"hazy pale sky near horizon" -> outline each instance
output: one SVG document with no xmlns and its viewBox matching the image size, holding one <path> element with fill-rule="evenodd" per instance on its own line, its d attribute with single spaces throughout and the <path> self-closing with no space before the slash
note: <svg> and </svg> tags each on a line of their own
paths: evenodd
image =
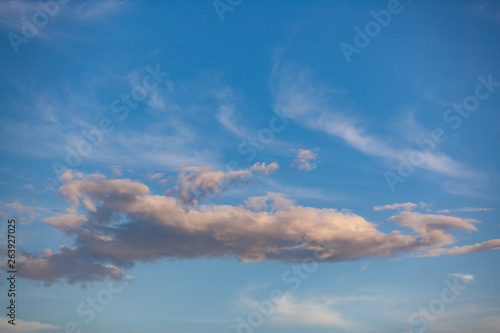
<svg viewBox="0 0 500 333">
<path fill-rule="evenodd" d="M 1 308 L 8 306 L 7 255 L 7 219 L 16 219 L 16 326 L 10 325 L 2 309 L 0 332 L 110 332 L 187 333 L 202 332 L 269 333 L 294 332 L 460 332 L 496 333 L 500 324 L 500 213 L 499 133 L 500 117 L 500 1 L 346 1 L 128 1 L 9 0 L 0 2 L 0 149 L 1 283 Z"/>
</svg>

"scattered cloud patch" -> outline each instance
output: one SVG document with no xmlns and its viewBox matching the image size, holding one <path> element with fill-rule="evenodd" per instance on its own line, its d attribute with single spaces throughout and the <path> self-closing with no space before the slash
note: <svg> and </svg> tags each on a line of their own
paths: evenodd
<svg viewBox="0 0 500 333">
<path fill-rule="evenodd" d="M 348 329 L 352 324 L 342 316 L 340 311 L 332 309 L 331 305 L 335 303 L 327 298 L 317 299 L 312 299 L 303 301 L 299 301 L 294 298 L 290 292 L 286 292 L 277 302 L 274 314 L 270 318 L 270 322 L 282 326 L 329 327 Z"/>
<path fill-rule="evenodd" d="M 58 326 L 53 325 L 36 321 L 28 321 L 16 318 L 16 325 L 14 326 L 8 323 L 6 319 L 1 321 L 0 322 L 0 331 L 4 332 L 21 333 L 31 333 L 46 332 L 49 330 L 61 330 L 62 328 Z"/>
<path fill-rule="evenodd" d="M 78 5 L 74 10 L 74 14 L 77 18 L 84 19 L 95 19 L 104 17 L 109 15 L 114 14 L 123 9 L 128 3 L 127 1 L 113 0 L 105 0 L 101 1 L 87 1 L 82 4 Z"/>
<path fill-rule="evenodd" d="M 149 177 L 150 180 L 157 180 L 163 177 L 163 173 L 157 173 L 155 174 L 151 174 Z"/>
<path fill-rule="evenodd" d="M 417 204 L 409 202 L 405 203 L 399 203 L 389 204 L 381 206 L 375 206 L 372 208 L 376 211 L 389 210 L 397 210 L 401 209 L 408 210 L 408 211 L 413 209 L 413 208 L 417 207 Z"/>
<path fill-rule="evenodd" d="M 449 275 L 460 278 L 463 282 L 468 283 L 472 282 L 474 279 L 474 275 L 468 274 L 456 273 L 454 273 Z"/>
<path fill-rule="evenodd" d="M 463 207 L 465 208 L 452 209 L 448 209 L 436 211 L 436 213 L 441 213 L 460 212 L 476 212 L 480 211 L 485 212 L 494 210 L 491 208 L 481 208 Z"/>
<path fill-rule="evenodd" d="M 261 211 L 270 209 L 271 212 L 284 209 L 289 206 L 292 206 L 296 203 L 292 200 L 285 198 L 283 194 L 281 193 L 267 192 L 267 196 L 252 197 L 248 198 L 245 202 L 245 204 L 248 208 L 252 208 L 258 211 Z"/>
<path fill-rule="evenodd" d="M 19 223 L 24 224 L 30 223 L 34 221 L 37 214 L 36 214 L 34 209 L 25 205 L 16 202 L 1 204 L 0 207 L 2 207 L 3 212 L 2 213 L 10 218 L 16 219 Z"/>
<path fill-rule="evenodd" d="M 297 153 L 297 157 L 293 160 L 291 164 L 292 166 L 296 166 L 300 170 L 306 171 L 310 171 L 316 168 L 318 166 L 313 162 L 317 159 L 318 155 L 318 154 L 310 150 L 299 149 Z"/>
</svg>

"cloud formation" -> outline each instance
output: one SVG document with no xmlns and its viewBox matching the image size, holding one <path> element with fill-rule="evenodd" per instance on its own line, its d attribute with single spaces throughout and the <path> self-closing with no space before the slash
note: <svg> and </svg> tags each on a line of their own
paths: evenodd
<svg viewBox="0 0 500 333">
<path fill-rule="evenodd" d="M 316 84 L 311 80 L 309 71 L 301 68 L 277 63 L 271 75 L 271 90 L 274 100 L 274 107 L 287 115 L 291 115 L 295 122 L 301 126 L 328 134 L 341 140 L 351 147 L 367 155 L 384 159 L 391 163 L 400 163 L 400 158 L 407 159 L 412 152 L 410 148 L 402 149 L 397 147 L 393 144 L 368 133 L 360 120 L 353 116 L 350 108 L 345 106 L 350 104 L 344 96 L 346 91 L 338 91 L 320 84 Z M 467 167 L 445 155 L 436 151 L 422 151 L 421 162 L 417 167 L 454 177 L 468 177 L 473 174 Z M 409 147 L 412 142 L 408 142 Z"/>
<path fill-rule="evenodd" d="M 376 225 L 348 210 L 306 207 L 295 204 L 278 193 L 269 193 L 262 197 L 251 197 L 245 202 L 246 206 L 216 205 L 193 206 L 188 211 L 176 197 L 152 194 L 145 184 L 127 179 L 109 179 L 99 174 L 86 174 L 68 171 L 61 176 L 62 185 L 58 192 L 60 196 L 71 203 L 70 213 L 47 218 L 46 222 L 74 237 L 75 241 L 74 247 L 62 247 L 56 254 L 50 251 L 40 254 L 22 253 L 19 266 L 20 276 L 49 284 L 59 279 L 74 283 L 110 278 L 121 279 L 125 276 L 122 270 L 131 267 L 137 262 L 149 262 L 164 258 L 178 259 L 197 258 L 234 258 L 246 262 L 251 261 L 272 260 L 292 262 L 312 257 L 320 258 L 324 262 L 337 262 L 362 259 L 375 256 L 393 256 L 399 254 L 423 253 L 427 256 L 432 255 L 469 253 L 500 247 L 500 239 L 464 247 L 442 248 L 456 242 L 448 230 L 455 229 L 474 231 L 477 220 L 441 215 L 434 215 L 411 212 L 402 212 L 388 219 L 397 225 L 410 228 L 411 234 L 404 234 L 398 230 L 387 233 L 378 230 Z M 245 179 L 253 172 L 271 172 L 278 166 L 257 164 L 247 169 L 227 173 L 200 168 L 186 168 L 180 173 L 181 186 L 188 194 L 190 189 L 195 193 L 215 189 L 228 180 Z"/>
<path fill-rule="evenodd" d="M 297 155 L 297 157 L 292 161 L 291 165 L 293 165 L 297 166 L 299 170 L 308 171 L 315 169 L 317 167 L 315 163 L 313 162 L 317 159 L 318 155 L 318 154 L 310 150 L 299 149 Z"/>
<path fill-rule="evenodd" d="M 0 321 L 0 331 L 4 332 L 21 333 L 27 333 L 46 332 L 49 330 L 55 331 L 54 330 L 62 329 L 61 327 L 52 325 L 51 324 L 43 323 L 36 321 L 29 321 L 18 319 L 16 317 L 16 324 L 14 327 L 5 320 Z"/>
<path fill-rule="evenodd" d="M 454 209 L 450 209 L 440 210 L 436 212 L 438 213 L 442 213 L 459 212 L 476 212 L 480 211 L 485 212 L 494 210 L 491 208 L 477 208 L 469 207 L 465 207 L 463 208 Z"/>
<path fill-rule="evenodd" d="M 4 218 L 11 217 L 15 218 L 19 223 L 24 224 L 30 223 L 34 221 L 37 214 L 35 212 L 33 208 L 29 207 L 18 202 L 6 203 L 4 204 L 0 202 L 0 209 L 3 209 L 0 212 L 0 216 Z"/>
<path fill-rule="evenodd" d="M 190 207 L 195 206 L 199 200 L 204 199 L 210 194 L 215 195 L 221 194 L 230 184 L 242 183 L 247 182 L 253 177 L 254 172 L 259 173 L 268 174 L 276 171 L 279 167 L 276 162 L 268 164 L 258 162 L 247 169 L 239 170 L 232 170 L 225 173 L 221 171 L 214 171 L 212 167 L 187 167 L 181 166 L 179 180 L 176 189 L 179 198 L 185 206 Z"/>
<path fill-rule="evenodd" d="M 473 281 L 474 279 L 474 275 L 470 274 L 454 273 L 449 275 L 456 277 L 457 277 L 461 279 L 465 282 L 468 283 Z"/>
<path fill-rule="evenodd" d="M 421 256 L 428 257 L 433 257 L 443 255 L 455 255 L 473 253 L 488 250 L 496 250 L 500 249 L 500 239 L 496 239 L 494 240 L 486 241 L 481 243 L 477 243 L 473 245 L 461 246 L 455 246 L 452 248 L 443 248 L 431 249 L 426 252 Z"/>
<path fill-rule="evenodd" d="M 261 211 L 270 209 L 271 212 L 282 209 L 286 209 L 286 207 L 292 206 L 296 203 L 292 200 L 285 198 L 283 194 L 281 193 L 267 192 L 266 196 L 251 197 L 246 200 L 245 204 L 248 208 L 252 208 L 257 211 Z"/>
<path fill-rule="evenodd" d="M 397 209 L 411 210 L 418 206 L 414 203 L 409 202 L 405 203 L 399 203 L 389 204 L 381 206 L 376 206 L 372 208 L 376 211 L 389 210 L 399 210 Z"/>
<path fill-rule="evenodd" d="M 37 254 L 21 253 L 18 257 L 17 268 L 21 277 L 33 280 L 43 281 L 45 285 L 50 285 L 58 279 L 63 278 L 70 284 L 79 283 L 83 283 L 90 281 L 102 280 L 106 278 L 110 278 L 120 280 L 127 278 L 118 267 L 108 264 L 108 265 L 100 263 L 83 249 L 75 248 L 61 247 L 59 251 L 54 253 L 48 249 L 41 254 Z"/>
<path fill-rule="evenodd" d="M 338 311 L 332 308 L 339 301 L 332 298 L 326 297 L 314 297 L 303 300 L 296 299 L 290 292 L 286 292 L 280 298 L 275 301 L 276 303 L 270 306 L 266 313 L 269 317 L 269 324 L 276 326 L 285 326 L 332 327 L 346 329 L 352 328 L 355 324 L 349 321 Z M 251 297 L 245 296 L 240 301 L 246 311 L 262 311 L 262 307 L 259 307 L 259 302 Z"/>
</svg>

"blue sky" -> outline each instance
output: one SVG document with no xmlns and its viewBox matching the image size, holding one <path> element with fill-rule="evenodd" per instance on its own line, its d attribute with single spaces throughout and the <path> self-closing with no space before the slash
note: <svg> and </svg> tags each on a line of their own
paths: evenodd
<svg viewBox="0 0 500 333">
<path fill-rule="evenodd" d="M 497 1 L 185 1 L 5 1 L 0 4 L 0 100 L 0 214 L 3 220 L 17 220 L 17 314 L 15 328 L 2 314 L 1 332 L 243 332 L 247 333 L 314 332 L 496 332 L 500 322 L 498 251 L 500 247 L 499 194 L 500 56 L 500 7 Z M 2 258 L 1 306 L 7 306 L 6 258 Z M 2 254 L 6 254 L 7 222 L 2 224 Z"/>
</svg>

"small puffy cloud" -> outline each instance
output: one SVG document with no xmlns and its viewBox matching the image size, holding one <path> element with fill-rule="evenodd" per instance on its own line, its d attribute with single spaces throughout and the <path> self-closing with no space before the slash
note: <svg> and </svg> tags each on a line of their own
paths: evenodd
<svg viewBox="0 0 500 333">
<path fill-rule="evenodd" d="M 480 211 L 485 212 L 494 210 L 491 208 L 477 208 L 469 207 L 465 207 L 463 208 L 454 209 L 450 209 L 440 210 L 436 212 L 438 213 L 442 213 L 459 212 L 476 212 Z"/>
<path fill-rule="evenodd" d="M 297 157 L 293 160 L 291 164 L 293 166 L 297 166 L 298 170 L 309 171 L 314 169 L 318 166 L 313 162 L 317 159 L 318 155 L 318 154 L 310 150 L 299 149 L 297 155 Z"/>
<path fill-rule="evenodd" d="M 272 162 L 272 163 L 266 165 L 265 161 L 261 163 L 257 162 L 248 169 L 251 171 L 255 171 L 260 173 L 269 174 L 275 172 L 277 169 L 278 171 L 279 166 L 276 162 Z"/>
<path fill-rule="evenodd" d="M 389 204 L 382 206 L 375 206 L 372 208 L 376 211 L 389 210 L 397 210 L 402 209 L 407 210 L 411 210 L 416 207 L 417 207 L 417 204 L 409 202 L 405 203 L 399 203 Z"/>
<path fill-rule="evenodd" d="M 450 275 L 461 279 L 463 282 L 468 283 L 472 282 L 474 279 L 474 275 L 468 274 L 456 273 L 452 273 L 454 274 L 450 274 Z"/>
</svg>

